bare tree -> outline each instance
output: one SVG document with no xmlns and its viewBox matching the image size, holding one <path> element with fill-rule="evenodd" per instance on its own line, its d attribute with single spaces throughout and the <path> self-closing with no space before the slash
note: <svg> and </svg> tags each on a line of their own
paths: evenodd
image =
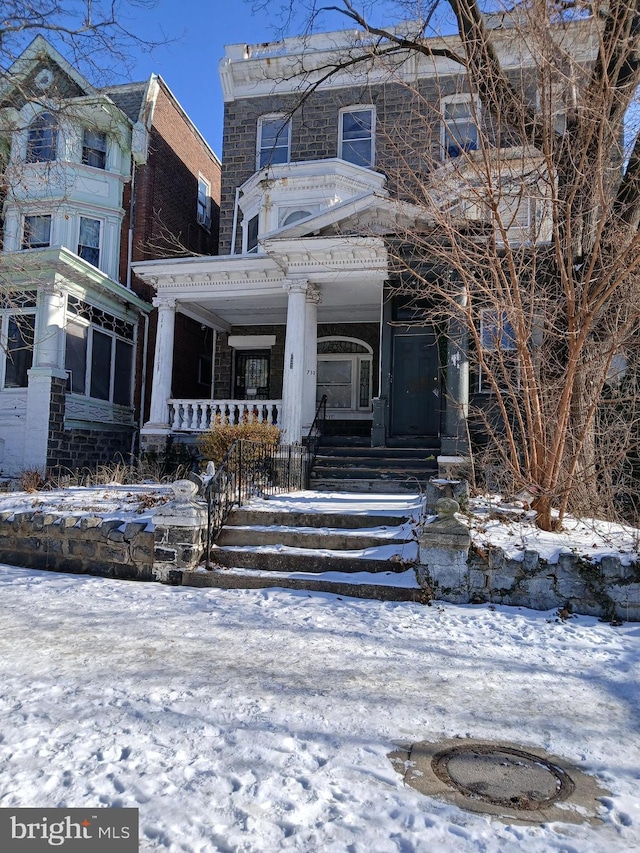
<svg viewBox="0 0 640 853">
<path fill-rule="evenodd" d="M 398 2 L 398 17 L 413 21 L 397 28 L 376 26 L 367 9 L 344 0 L 330 7 L 312 3 L 310 21 L 317 22 L 322 11 L 339 12 L 366 34 L 313 77 L 299 70 L 301 102 L 338 71 L 371 62 L 387 64 L 389 79 L 412 89 L 412 115 L 395 128 L 379 128 L 392 166 L 386 172 L 398 198 L 422 208 L 426 227 L 396 235 L 388 241 L 398 288 L 416 296 L 417 316 L 426 296 L 430 299 L 429 320 L 444 330 L 461 323 L 468 335 L 476 390 L 468 422 L 484 440 L 484 453 L 513 493 L 529 488 L 540 526 L 550 530 L 566 512 L 614 514 L 629 483 L 637 479 L 639 404 L 637 383 L 640 307 L 640 141 L 636 98 L 640 81 L 640 2 L 636 0 L 544 0 L 530 0 L 500 15 L 493 3 L 487 16 L 478 0 L 436 0 L 427 6 Z M 413 56 L 437 68 L 440 56 L 455 64 L 461 92 L 470 93 L 470 115 L 458 116 L 441 98 L 434 102 L 400 70 Z M 505 67 L 501 59 L 505 45 L 528 61 Z M 432 39 L 449 20 L 453 37 Z"/>
</svg>

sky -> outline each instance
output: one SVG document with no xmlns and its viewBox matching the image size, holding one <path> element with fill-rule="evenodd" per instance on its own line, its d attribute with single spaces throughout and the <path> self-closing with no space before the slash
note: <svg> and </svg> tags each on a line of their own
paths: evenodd
<svg viewBox="0 0 640 853">
<path fill-rule="evenodd" d="M 129 8 L 130 28 L 151 40 L 169 39 L 167 43 L 153 49 L 151 54 L 141 53 L 135 62 L 131 79 L 143 79 L 152 73 L 160 74 L 189 116 L 218 156 L 222 155 L 223 98 L 218 72 L 218 62 L 224 55 L 224 49 L 226 44 L 247 43 L 251 44 L 274 40 L 277 36 L 278 14 L 272 10 L 279 8 L 276 2 L 269 5 L 269 10 L 252 11 L 251 3 L 244 0 L 157 0 L 154 8 L 138 9 Z M 321 29 L 346 28 L 346 21 L 333 17 Z"/>
</svg>

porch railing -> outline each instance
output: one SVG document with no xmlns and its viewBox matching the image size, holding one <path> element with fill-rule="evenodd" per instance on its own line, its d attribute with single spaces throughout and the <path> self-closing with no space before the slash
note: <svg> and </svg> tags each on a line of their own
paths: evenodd
<svg viewBox="0 0 640 853">
<path fill-rule="evenodd" d="M 305 442 L 308 450 L 308 459 L 306 487 L 309 488 L 310 482 L 311 470 L 315 462 L 320 442 L 326 427 L 327 394 L 321 396 L 317 407 L 314 419 Z"/>
<path fill-rule="evenodd" d="M 206 565 L 209 570 L 212 566 L 211 549 L 231 510 L 246 503 L 253 498 L 285 492 L 303 490 L 308 482 L 309 454 L 308 447 L 301 445 L 275 445 L 241 439 L 234 442 L 206 487 L 205 494 L 208 510 Z"/>
<path fill-rule="evenodd" d="M 186 432 L 202 432 L 211 428 L 212 424 L 218 423 L 222 424 L 259 423 L 278 424 L 281 418 L 282 400 L 190 400 L 172 399 L 168 401 L 169 407 L 169 422 L 173 431 Z"/>
</svg>

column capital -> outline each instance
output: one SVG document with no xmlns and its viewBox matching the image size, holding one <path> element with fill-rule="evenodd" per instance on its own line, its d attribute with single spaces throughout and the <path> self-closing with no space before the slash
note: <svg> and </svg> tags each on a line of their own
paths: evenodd
<svg viewBox="0 0 640 853">
<path fill-rule="evenodd" d="M 283 288 L 289 293 L 307 293 L 310 286 L 308 278 L 285 278 L 283 282 Z"/>
<path fill-rule="evenodd" d="M 175 297 L 163 296 L 155 296 L 152 301 L 153 306 L 159 309 L 170 309 L 175 310 L 177 302 L 177 300 Z"/>
<path fill-rule="evenodd" d="M 320 304 L 322 301 L 322 296 L 317 286 L 309 284 L 306 291 L 306 301 L 309 303 Z"/>
</svg>

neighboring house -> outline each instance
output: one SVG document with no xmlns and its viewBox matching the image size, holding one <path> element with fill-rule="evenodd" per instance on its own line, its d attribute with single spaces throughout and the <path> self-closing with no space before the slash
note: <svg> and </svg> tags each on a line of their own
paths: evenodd
<svg viewBox="0 0 640 853">
<path fill-rule="evenodd" d="M 469 375 L 465 331 L 451 326 L 444 336 L 430 323 L 428 299 L 416 304 L 415 294 L 404 293 L 390 259 L 389 240 L 431 228 L 429 205 L 410 204 L 399 177 L 428 175 L 432 204 L 457 205 L 462 220 L 483 219 L 480 197 L 466 197 L 458 188 L 466 154 L 478 147 L 478 133 L 494 134 L 496 150 L 505 146 L 495 129 L 484 125 L 478 104 L 459 65 L 442 56 L 435 60 L 415 54 L 396 60 L 394 68 L 371 61 L 328 77 L 330 65 L 356 48 L 353 30 L 253 46 L 229 46 L 220 66 L 225 103 L 220 256 L 135 264 L 136 273 L 156 288 L 159 326 L 150 416 L 142 431 L 143 445 L 160 448 L 169 434 L 187 436 L 205 429 L 216 418 L 276 420 L 287 442 L 303 441 L 312 424 L 318 401 L 325 393 L 330 427 L 334 434 L 370 436 L 373 445 L 438 447 L 447 456 L 466 452 Z M 197 397 L 186 391 L 175 363 L 174 324 L 181 313 L 200 318 L 216 342 L 210 393 Z M 548 215 L 525 194 L 503 199 L 510 217 L 509 238 L 526 243 L 535 225 L 538 240 L 548 238 Z M 526 79 L 526 53 L 514 50 L 513 33 L 496 34 L 496 49 L 505 53 L 505 65 Z M 525 171 L 538 154 L 510 141 L 513 170 Z M 323 75 L 323 81 L 301 101 L 301 91 Z M 431 114 L 422 105 L 435 105 Z"/>
<path fill-rule="evenodd" d="M 160 78 L 154 75 L 144 82 L 96 89 L 40 35 L 0 79 L 0 161 L 3 177 L 0 271 L 0 474 L 14 476 L 24 469 L 64 469 L 110 461 L 118 453 L 126 459 L 136 449 L 137 431 L 144 402 L 148 351 L 152 352 L 155 330 L 150 287 L 131 275 L 131 261 L 179 253 L 216 253 L 221 164 Z M 207 343 L 199 325 L 192 322 L 195 330 L 186 328 L 184 350 L 197 356 Z"/>
</svg>

